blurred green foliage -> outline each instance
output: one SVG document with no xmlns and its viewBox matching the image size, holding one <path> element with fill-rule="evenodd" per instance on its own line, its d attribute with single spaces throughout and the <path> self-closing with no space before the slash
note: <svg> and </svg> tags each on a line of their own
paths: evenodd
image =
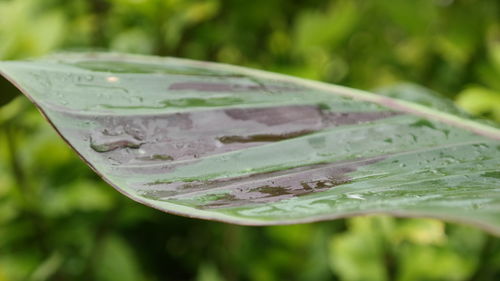
<svg viewBox="0 0 500 281">
<path fill-rule="evenodd" d="M 116 192 L 96 176 L 60 139 L 24 97 L 13 99 L 16 92 L 2 81 L 0 91 L 0 131 L 0 280 L 196 280 L 201 281 L 270 280 L 500 280 L 500 240 L 473 228 L 426 219 L 398 219 L 386 217 L 366 217 L 303 225 L 267 227 L 244 227 L 190 219 L 164 214 L 133 202 Z M 406 81 L 423 85 L 454 99 L 459 106 L 476 115 L 500 121 L 500 3 L 496 0 L 357 0 L 319 1 L 253 0 L 0 0 L 0 59 L 19 59 L 42 55 L 55 50 L 103 50 L 175 56 L 245 65 L 365 89 L 379 88 Z"/>
</svg>

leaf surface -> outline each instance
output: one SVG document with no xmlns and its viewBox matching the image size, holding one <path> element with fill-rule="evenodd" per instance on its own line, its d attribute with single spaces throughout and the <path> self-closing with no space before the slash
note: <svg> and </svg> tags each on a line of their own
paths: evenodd
<svg viewBox="0 0 500 281">
<path fill-rule="evenodd" d="M 266 225 L 308 222 L 364 214 L 381 213 L 399 216 L 425 216 L 477 225 L 496 234 L 500 234 L 500 130 L 468 119 L 439 97 L 419 99 L 417 88 L 406 88 L 385 96 L 293 77 L 234 66 L 169 58 L 94 53 L 90 54 L 62 54 L 38 60 L 0 63 L 0 72 L 34 102 L 61 135 L 102 178 L 122 193 L 139 202 L 167 212 L 192 217 L 249 225 Z"/>
</svg>

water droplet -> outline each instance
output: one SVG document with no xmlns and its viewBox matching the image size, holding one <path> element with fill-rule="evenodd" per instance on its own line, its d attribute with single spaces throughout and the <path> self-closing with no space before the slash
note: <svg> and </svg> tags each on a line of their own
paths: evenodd
<svg viewBox="0 0 500 281">
<path fill-rule="evenodd" d="M 133 96 L 129 98 L 129 100 L 130 102 L 135 104 L 138 103 L 142 103 L 144 99 L 142 97 L 138 96 Z"/>
<path fill-rule="evenodd" d="M 141 160 L 154 161 L 159 161 L 157 160 L 166 161 L 172 161 L 174 158 L 172 156 L 164 154 L 155 154 L 147 156 L 139 157 L 137 159 Z"/>
<path fill-rule="evenodd" d="M 347 194 L 346 197 L 352 199 L 363 200 L 367 200 L 364 197 L 358 194 Z"/>
<path fill-rule="evenodd" d="M 447 156 L 449 157 L 445 157 L 442 159 L 444 163 L 450 165 L 448 164 L 453 164 L 460 163 L 460 161 L 453 157 Z"/>
<path fill-rule="evenodd" d="M 107 159 L 110 164 L 113 165 L 117 166 L 118 165 L 122 164 L 122 163 L 111 157 L 108 157 Z"/>
<path fill-rule="evenodd" d="M 478 144 L 475 144 L 473 145 L 476 149 L 481 150 L 487 149 L 490 147 L 486 144 L 482 143 Z"/>
<path fill-rule="evenodd" d="M 111 83 L 115 83 L 119 81 L 120 79 L 118 77 L 114 76 L 108 76 L 106 79 L 107 82 Z"/>
<path fill-rule="evenodd" d="M 416 143 L 418 140 L 417 136 L 413 134 L 410 134 L 410 136 L 411 136 L 413 141 Z"/>
<path fill-rule="evenodd" d="M 81 75 L 75 76 L 74 81 L 77 83 L 83 83 L 90 82 L 94 80 L 94 76 L 89 74 L 87 75 Z"/>
<path fill-rule="evenodd" d="M 90 144 L 91 148 L 98 152 L 108 152 L 116 149 L 123 148 L 129 148 L 138 149 L 143 143 L 132 136 L 125 134 L 118 134 L 114 135 L 109 133 L 109 131 L 105 130 L 102 132 L 96 133 L 91 136 L 90 140 Z"/>
</svg>

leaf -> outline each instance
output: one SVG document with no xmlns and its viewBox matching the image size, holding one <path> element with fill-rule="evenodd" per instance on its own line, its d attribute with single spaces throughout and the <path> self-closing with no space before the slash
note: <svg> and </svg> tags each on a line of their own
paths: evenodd
<svg viewBox="0 0 500 281">
<path fill-rule="evenodd" d="M 420 104 L 333 85 L 234 66 L 178 59 L 127 55 L 90 53 L 86 54 L 64 54 L 33 61 L 1 62 L 1 72 L 30 98 L 61 135 L 102 178 L 122 193 L 141 203 L 174 214 L 247 225 L 265 225 L 299 223 L 376 213 L 409 216 L 433 217 L 476 225 L 500 235 L 500 130 L 442 110 L 433 109 Z"/>
</svg>

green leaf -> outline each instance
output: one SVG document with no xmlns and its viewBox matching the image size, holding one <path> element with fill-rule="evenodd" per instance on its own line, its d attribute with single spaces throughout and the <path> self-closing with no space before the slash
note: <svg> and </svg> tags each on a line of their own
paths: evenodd
<svg viewBox="0 0 500 281">
<path fill-rule="evenodd" d="M 410 89 L 404 93 L 405 100 L 394 98 L 400 95 L 380 96 L 358 90 L 297 78 L 234 66 L 178 59 L 114 54 L 64 54 L 33 61 L 1 62 L 0 71 L 34 102 L 60 134 L 102 178 L 122 193 L 139 202 L 167 212 L 186 216 L 249 225 L 266 225 L 298 223 L 377 213 L 405 216 L 432 217 L 477 225 L 496 234 L 500 234 L 500 130 L 453 114 L 447 102 L 431 99 L 430 105 L 442 105 L 439 109 L 428 108 L 423 100 L 412 99 Z"/>
</svg>

